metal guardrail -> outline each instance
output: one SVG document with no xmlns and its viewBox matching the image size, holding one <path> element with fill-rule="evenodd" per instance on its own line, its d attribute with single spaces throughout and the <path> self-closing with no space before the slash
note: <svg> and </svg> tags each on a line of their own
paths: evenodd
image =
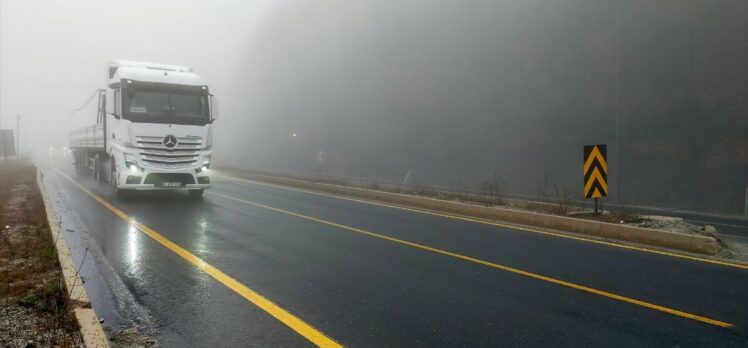
<svg viewBox="0 0 748 348">
<path fill-rule="evenodd" d="M 104 149 L 105 145 L 104 123 L 94 125 L 69 132 L 70 146 L 71 149 L 80 149 L 84 148 L 89 149 Z"/>
</svg>

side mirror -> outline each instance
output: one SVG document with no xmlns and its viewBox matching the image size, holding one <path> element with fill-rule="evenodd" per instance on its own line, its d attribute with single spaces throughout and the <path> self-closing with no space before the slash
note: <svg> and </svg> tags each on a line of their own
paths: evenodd
<svg viewBox="0 0 748 348">
<path fill-rule="evenodd" d="M 218 119 L 219 113 L 219 107 L 218 98 L 214 96 L 211 95 L 210 104 L 211 122 L 216 121 L 214 120 Z"/>
<path fill-rule="evenodd" d="M 119 112 L 117 111 L 121 111 L 122 107 L 121 93 L 121 89 L 115 89 L 113 92 L 113 112 L 108 113 L 110 114 L 116 119 L 121 119 L 121 115 L 117 113 Z"/>
</svg>

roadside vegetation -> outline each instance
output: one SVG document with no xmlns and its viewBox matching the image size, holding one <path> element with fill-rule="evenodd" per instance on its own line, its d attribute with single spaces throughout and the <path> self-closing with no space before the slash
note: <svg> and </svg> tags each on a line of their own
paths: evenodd
<svg viewBox="0 0 748 348">
<path fill-rule="evenodd" d="M 47 222 L 45 208 L 35 179 L 36 169 L 32 164 L 24 162 L 0 163 L 0 347 L 79 347 L 83 346 L 79 330 L 73 314 L 68 307 L 69 299 L 65 290 L 57 255 Z"/>
</svg>

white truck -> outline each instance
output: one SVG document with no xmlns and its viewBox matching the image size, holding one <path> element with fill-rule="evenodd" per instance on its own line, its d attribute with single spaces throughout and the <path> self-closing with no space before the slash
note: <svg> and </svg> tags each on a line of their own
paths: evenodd
<svg viewBox="0 0 748 348">
<path fill-rule="evenodd" d="M 82 176 L 91 175 L 99 182 L 110 182 L 118 196 L 129 190 L 186 189 L 192 198 L 201 198 L 205 188 L 210 188 L 212 141 L 212 123 L 216 120 L 215 100 L 202 80 L 190 67 L 125 61 L 111 61 L 108 66 L 106 88 L 98 91 L 98 112 L 95 125 L 72 131 L 69 144 L 77 174 Z"/>
</svg>

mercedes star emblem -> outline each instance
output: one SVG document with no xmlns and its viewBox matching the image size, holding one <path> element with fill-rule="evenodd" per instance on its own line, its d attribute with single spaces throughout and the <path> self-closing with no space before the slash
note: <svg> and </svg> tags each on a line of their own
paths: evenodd
<svg viewBox="0 0 748 348">
<path fill-rule="evenodd" d="M 177 139 L 175 136 L 171 135 L 168 135 L 164 137 L 162 141 L 163 145 L 168 148 L 172 148 L 176 146 L 177 144 Z"/>
</svg>

